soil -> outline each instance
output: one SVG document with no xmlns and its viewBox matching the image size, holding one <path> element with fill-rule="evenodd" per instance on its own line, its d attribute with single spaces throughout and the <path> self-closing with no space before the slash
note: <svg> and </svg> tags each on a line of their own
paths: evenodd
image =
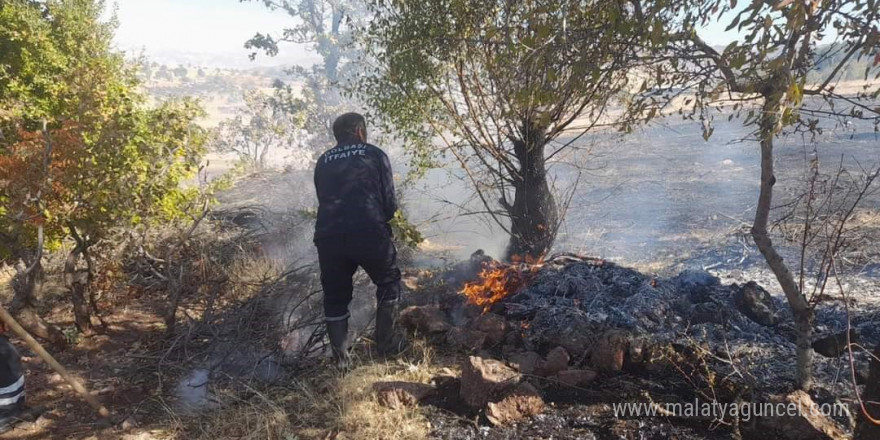
<svg viewBox="0 0 880 440">
<path fill-rule="evenodd" d="M 114 308 L 106 301 L 99 304 L 107 314 L 102 316 L 107 326 L 103 334 L 80 339 L 62 351 L 48 349 L 58 362 L 85 382 L 86 386 L 107 407 L 112 411 L 120 424 L 126 419 L 126 427 L 163 415 L 159 404 L 164 393 L 162 378 L 155 369 L 157 353 L 162 352 L 164 324 L 147 298 L 130 296 L 122 299 L 126 306 Z M 45 411 L 35 422 L 19 424 L 14 430 L 0 435 L 0 439 L 129 439 L 144 438 L 137 434 L 129 435 L 112 426 L 76 395 L 66 382 L 33 352 L 13 338 L 21 355 L 26 374 L 26 398 L 28 407 L 44 407 Z M 47 318 L 63 328 L 73 328 L 72 314 L 64 307 L 58 307 Z"/>
</svg>

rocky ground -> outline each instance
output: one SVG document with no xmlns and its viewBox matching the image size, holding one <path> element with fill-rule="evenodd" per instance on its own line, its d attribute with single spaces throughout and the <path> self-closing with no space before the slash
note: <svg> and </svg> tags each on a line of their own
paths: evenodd
<svg viewBox="0 0 880 440">
<path fill-rule="evenodd" d="M 404 325 L 439 345 L 460 354 L 460 375 L 434 377 L 433 388 L 397 389 L 409 399 L 396 399 L 393 404 L 422 402 L 421 406 L 432 415 L 432 438 L 689 438 L 765 438 L 771 431 L 784 438 L 847 438 L 852 428 L 852 388 L 847 364 L 840 359 L 846 343 L 830 330 L 845 327 L 845 318 L 832 305 L 818 314 L 816 386 L 810 395 L 794 393 L 793 332 L 785 305 L 755 282 L 726 284 L 706 271 L 686 271 L 672 278 L 653 277 L 605 261 L 564 255 L 548 261 L 537 270 L 512 265 L 508 270 L 526 271 L 529 280 L 516 291 L 485 309 L 473 305 L 458 293 L 455 277 L 469 278 L 475 270 L 465 264 L 440 276 L 445 281 L 423 299 L 415 292 L 401 319 Z M 650 404 L 657 408 L 696 400 L 715 404 L 754 402 L 798 402 L 805 407 L 836 405 L 844 409 L 839 417 L 815 418 L 770 417 L 742 419 L 704 415 L 661 414 L 651 417 L 625 417 L 615 413 L 624 402 Z M 877 303 L 854 300 L 850 308 L 854 339 L 872 348 L 880 339 Z M 863 383 L 869 355 L 855 350 L 856 379 Z M 472 264 L 485 264 L 486 258 L 476 254 Z"/>
</svg>

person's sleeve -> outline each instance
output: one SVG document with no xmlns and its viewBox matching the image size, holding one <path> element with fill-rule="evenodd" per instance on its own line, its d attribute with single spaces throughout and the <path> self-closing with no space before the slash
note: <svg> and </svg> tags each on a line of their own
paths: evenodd
<svg viewBox="0 0 880 440">
<path fill-rule="evenodd" d="M 384 152 L 380 152 L 380 176 L 383 206 L 385 216 L 387 221 L 391 220 L 397 210 L 397 204 L 392 170 L 389 158 Z"/>
</svg>

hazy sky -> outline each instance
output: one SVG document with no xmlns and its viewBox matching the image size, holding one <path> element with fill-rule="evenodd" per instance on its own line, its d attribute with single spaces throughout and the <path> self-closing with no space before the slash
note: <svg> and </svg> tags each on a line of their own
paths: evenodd
<svg viewBox="0 0 880 440">
<path fill-rule="evenodd" d="M 247 58 L 249 51 L 243 48 L 244 42 L 258 31 L 278 34 L 293 19 L 282 12 L 271 12 L 258 1 L 241 3 L 237 0 L 108 0 L 108 8 L 118 4 L 118 18 L 120 23 L 116 37 L 117 45 L 123 50 L 136 51 L 144 49 L 147 55 L 161 60 L 172 54 L 193 55 L 192 64 L 199 64 L 213 58 L 215 63 L 234 64 L 240 67 L 249 65 Z M 316 61 L 315 55 L 292 45 L 284 45 L 278 58 L 258 57 L 257 65 L 272 65 L 296 63 L 312 63 Z M 735 34 L 723 32 L 724 25 L 712 24 L 705 34 L 708 43 L 715 45 L 724 45 L 730 42 Z"/>
<path fill-rule="evenodd" d="M 119 24 L 115 40 L 120 49 L 131 51 L 145 50 L 148 56 L 162 57 L 171 53 L 198 54 L 225 59 L 247 65 L 249 50 L 243 48 L 244 43 L 257 32 L 267 32 L 277 34 L 293 20 L 283 12 L 272 12 L 265 8 L 261 2 L 249 2 L 241 3 L 237 0 L 107 0 L 108 10 L 116 4 Z M 293 60 L 307 58 L 311 56 L 303 49 L 292 45 L 285 45 L 277 59 L 260 56 L 255 64 L 260 65 L 288 64 Z"/>
</svg>

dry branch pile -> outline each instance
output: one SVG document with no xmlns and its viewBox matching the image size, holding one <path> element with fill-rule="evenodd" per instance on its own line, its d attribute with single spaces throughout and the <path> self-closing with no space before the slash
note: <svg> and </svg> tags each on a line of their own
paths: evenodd
<svg viewBox="0 0 880 440">
<path fill-rule="evenodd" d="M 668 383 L 684 384 L 691 394 L 712 401 L 734 401 L 756 397 L 785 399 L 795 385 L 793 319 L 784 302 L 754 282 L 727 285 L 703 270 L 687 270 L 671 278 L 654 277 L 603 260 L 572 255 L 559 255 L 540 261 L 505 264 L 475 255 L 471 262 L 440 276 L 448 281 L 478 274 L 476 278 L 458 287 L 438 305 L 410 306 L 401 315 L 404 325 L 448 347 L 478 355 L 463 364 L 459 399 L 494 424 L 512 423 L 538 411 L 531 400 L 560 387 L 584 389 L 625 373 L 631 377 L 678 377 Z M 818 314 L 816 323 L 823 337 L 816 340 L 818 353 L 836 358 L 845 352 L 833 330 L 846 329 L 846 316 L 838 311 L 844 307 L 832 303 Z M 848 374 L 837 358 L 819 362 L 817 377 L 820 392 L 811 398 L 838 404 Z M 850 304 L 853 337 L 870 347 L 880 341 L 880 330 L 875 311 L 856 303 Z M 494 392 L 479 392 L 494 387 L 494 375 L 506 365 L 517 380 L 508 380 Z M 866 371 L 867 356 L 857 353 L 857 369 Z M 536 394 L 516 387 L 528 383 L 543 391 Z M 837 363 L 838 371 L 825 367 Z"/>
</svg>

